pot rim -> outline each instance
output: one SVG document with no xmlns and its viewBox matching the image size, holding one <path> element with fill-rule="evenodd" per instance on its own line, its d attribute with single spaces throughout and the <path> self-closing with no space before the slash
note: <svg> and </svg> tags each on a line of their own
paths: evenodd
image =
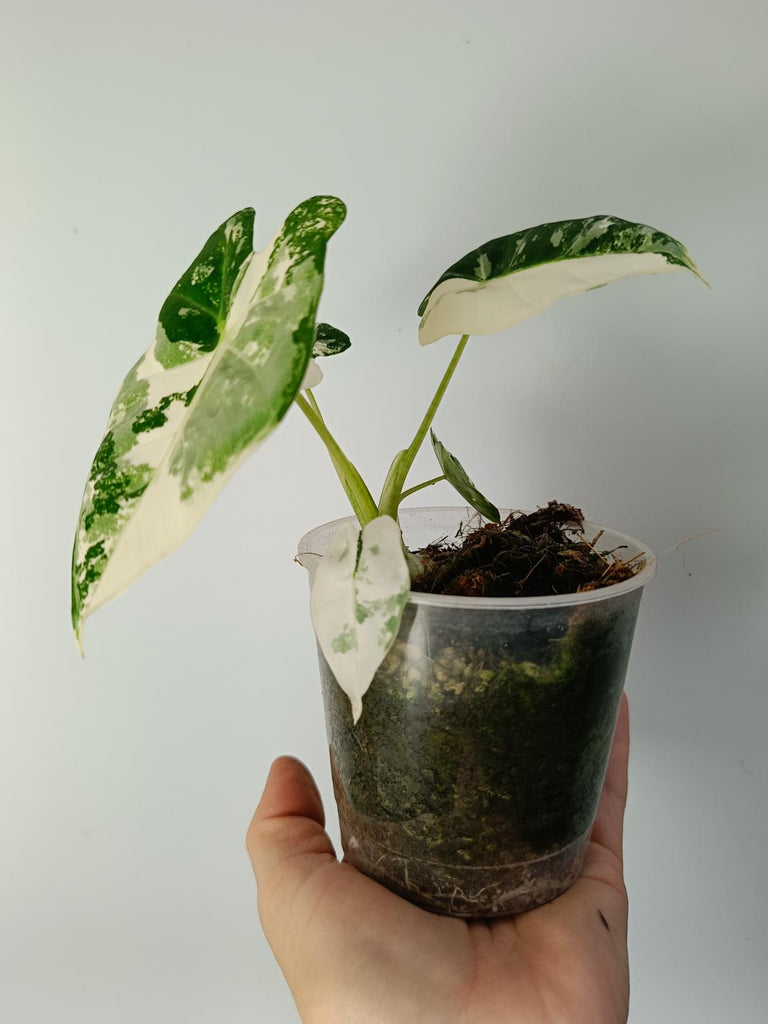
<svg viewBox="0 0 768 1024">
<path fill-rule="evenodd" d="M 650 549 L 634 538 L 609 527 L 585 520 L 583 525 L 585 534 L 590 540 L 601 530 L 611 534 L 612 540 L 644 554 L 646 561 L 645 567 L 631 579 L 594 590 L 579 593 L 522 597 L 475 597 L 444 595 L 410 591 L 407 604 L 448 608 L 518 610 L 581 605 L 609 600 L 642 588 L 654 578 L 658 559 Z M 323 557 L 311 547 L 313 538 L 320 532 L 350 521 L 356 522 L 356 516 L 344 516 L 317 526 L 303 535 L 299 541 L 296 561 L 313 574 L 314 560 Z M 407 518 L 418 519 L 420 513 L 455 513 L 465 509 L 468 519 L 481 518 L 471 506 L 410 506 L 399 510 L 398 521 L 404 526 L 403 520 Z M 499 509 L 502 518 L 509 514 L 514 509 Z M 309 556 L 307 565 L 302 556 Z"/>
</svg>

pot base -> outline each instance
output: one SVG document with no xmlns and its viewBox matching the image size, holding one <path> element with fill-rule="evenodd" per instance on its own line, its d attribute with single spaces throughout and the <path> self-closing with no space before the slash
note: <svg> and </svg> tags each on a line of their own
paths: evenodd
<svg viewBox="0 0 768 1024">
<path fill-rule="evenodd" d="M 363 873 L 409 901 L 433 913 L 466 918 L 496 918 L 520 914 L 549 902 L 565 892 L 581 875 L 591 829 L 563 848 L 539 858 L 501 865 L 446 864 L 396 852 L 374 836 L 381 833 L 381 826 L 353 810 L 341 783 L 334 758 L 331 753 L 332 780 L 338 809 L 344 860 Z"/>
<path fill-rule="evenodd" d="M 346 861 L 390 890 L 429 911 L 450 916 L 473 918 L 495 918 L 519 914 L 551 901 L 566 891 L 580 875 L 586 856 L 588 833 L 562 849 L 536 860 L 512 864 L 488 866 L 449 865 L 402 856 L 371 839 L 362 837 L 351 822 L 341 820 L 342 842 Z"/>
</svg>

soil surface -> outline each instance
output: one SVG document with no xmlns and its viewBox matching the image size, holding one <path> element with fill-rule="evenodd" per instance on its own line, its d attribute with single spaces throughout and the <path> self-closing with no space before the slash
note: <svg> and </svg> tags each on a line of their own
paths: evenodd
<svg viewBox="0 0 768 1024">
<path fill-rule="evenodd" d="M 485 597 L 522 597 L 577 593 L 605 587 L 631 578 L 645 567 L 646 561 L 641 553 L 626 561 L 621 558 L 622 548 L 606 551 L 599 549 L 601 534 L 587 542 L 583 532 L 584 515 L 579 508 L 552 500 L 547 506 L 531 513 L 513 512 L 501 523 L 490 522 L 470 532 L 461 531 L 452 540 L 447 537 L 417 552 L 422 559 L 423 571 L 411 581 L 411 590 L 447 595 Z"/>
</svg>

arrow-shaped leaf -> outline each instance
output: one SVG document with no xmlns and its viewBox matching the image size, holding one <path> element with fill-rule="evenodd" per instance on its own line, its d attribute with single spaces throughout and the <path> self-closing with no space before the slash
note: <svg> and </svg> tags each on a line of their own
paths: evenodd
<svg viewBox="0 0 768 1024">
<path fill-rule="evenodd" d="M 311 590 L 311 615 L 319 645 L 339 684 L 351 700 L 353 721 L 357 722 L 362 711 L 362 699 L 369 687 L 378 668 L 396 637 L 410 588 L 410 578 L 397 522 L 389 516 L 381 516 L 369 522 L 361 532 L 353 522 L 344 522 L 337 530 L 316 571 Z"/>
<path fill-rule="evenodd" d="M 487 519 L 498 523 L 500 519 L 500 513 L 496 506 L 482 495 L 473 483 L 457 458 L 448 451 L 437 438 L 434 431 L 430 430 L 432 445 L 441 468 L 447 480 L 472 507 Z"/>
<path fill-rule="evenodd" d="M 484 334 L 500 331 L 539 313 L 562 297 L 591 290 L 625 277 L 687 269 L 704 280 L 685 247 L 679 241 L 654 228 L 607 215 L 544 224 L 493 240 L 467 254 L 442 275 L 419 306 L 419 341 L 424 346 L 447 335 Z"/>
<path fill-rule="evenodd" d="M 107 432 L 96 455 L 85 490 L 73 551 L 72 584 L 72 620 L 79 639 L 85 617 L 120 593 L 148 567 L 175 548 L 187 537 L 234 470 L 276 427 L 295 398 L 307 370 L 314 340 L 315 314 L 322 287 L 326 243 L 344 219 L 345 205 L 333 197 L 315 197 L 297 206 L 269 247 L 260 253 L 252 253 L 253 210 L 248 209 L 234 215 L 213 234 L 162 307 L 155 342 L 127 375 L 111 411 Z"/>
</svg>

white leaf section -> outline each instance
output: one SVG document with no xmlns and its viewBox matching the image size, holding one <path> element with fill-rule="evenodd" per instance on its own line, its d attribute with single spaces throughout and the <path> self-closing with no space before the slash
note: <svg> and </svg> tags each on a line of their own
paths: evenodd
<svg viewBox="0 0 768 1024">
<path fill-rule="evenodd" d="M 340 686 L 350 699 L 354 723 L 358 721 L 362 712 L 362 700 L 397 634 L 410 587 L 410 579 L 398 524 L 390 516 L 381 516 L 368 523 L 361 533 L 354 523 L 346 522 L 340 525 L 318 567 L 311 590 L 311 616 L 319 645 Z"/>
<path fill-rule="evenodd" d="M 452 278 L 442 281 L 431 294 L 419 328 L 420 345 L 430 344 L 448 335 L 473 335 L 495 333 L 542 312 L 561 298 L 598 288 L 625 277 L 666 273 L 684 269 L 656 252 L 639 253 L 611 253 L 545 263 L 499 277 L 479 281 L 462 278 Z"/>
<path fill-rule="evenodd" d="M 233 289 L 231 306 L 227 318 L 227 328 L 233 337 L 237 335 L 242 328 L 247 318 L 261 282 L 267 270 L 269 259 L 279 235 L 275 235 L 264 250 L 251 253 L 244 265 Z"/>
<path fill-rule="evenodd" d="M 304 378 L 301 384 L 301 389 L 304 390 L 314 388 L 322 382 L 324 376 L 320 368 L 315 359 L 311 358 L 307 366 Z"/>
</svg>

